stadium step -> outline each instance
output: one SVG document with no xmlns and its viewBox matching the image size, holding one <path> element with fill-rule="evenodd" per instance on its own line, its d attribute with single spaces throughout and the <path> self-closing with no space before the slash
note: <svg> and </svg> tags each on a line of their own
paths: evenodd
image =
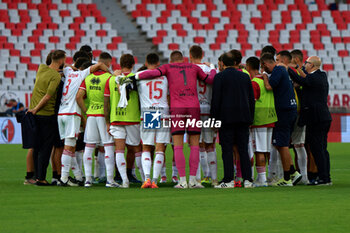
<svg viewBox="0 0 350 233">
<path fill-rule="evenodd" d="M 147 36 L 141 30 L 137 25 L 135 21 L 119 1 L 99 0 L 93 0 L 94 3 L 96 3 L 98 9 L 101 11 L 102 15 L 106 17 L 108 22 L 110 23 L 113 29 L 117 30 L 118 34 L 123 37 L 123 42 L 127 44 L 129 49 L 133 50 L 133 55 L 138 58 L 138 63 L 144 63 L 146 55 L 151 52 L 154 52 L 160 55 L 161 59 L 161 62 L 167 62 L 167 60 L 162 58 L 162 53 L 159 52 L 157 48 Z"/>
</svg>

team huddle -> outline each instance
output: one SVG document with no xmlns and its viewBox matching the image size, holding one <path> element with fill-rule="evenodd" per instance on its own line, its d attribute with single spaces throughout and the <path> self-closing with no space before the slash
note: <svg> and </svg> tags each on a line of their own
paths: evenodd
<svg viewBox="0 0 350 233">
<path fill-rule="evenodd" d="M 207 183 L 216 188 L 283 186 L 292 186 L 299 183 L 306 184 L 315 177 L 308 177 L 308 153 L 304 146 L 305 140 L 305 126 L 298 126 L 299 101 L 297 92 L 303 89 L 288 77 L 294 75 L 293 80 L 304 77 L 307 71 L 302 68 L 303 56 L 300 50 L 279 52 L 275 58 L 276 51 L 270 46 L 265 47 L 260 58 L 250 57 L 245 62 L 245 66 L 241 65 L 242 55 L 237 49 L 220 55 L 217 66 L 203 62 L 204 52 L 200 46 L 195 45 L 190 48 L 189 63 L 185 61 L 181 51 L 173 51 L 170 56 L 170 63 L 160 66 L 159 55 L 152 53 L 147 55 L 145 64 L 136 73 L 132 73 L 135 63 L 134 57 L 127 53 L 120 57 L 120 70 L 110 71 L 112 56 L 106 52 L 101 53 L 96 63 L 84 53 L 77 52 L 72 66 L 65 64 L 65 56 L 56 56 L 56 62 L 64 66 L 61 76 L 64 83 L 57 119 L 60 139 L 64 141 L 64 148 L 61 158 L 61 175 L 57 185 L 64 186 L 79 186 L 92 187 L 94 182 L 93 163 L 96 148 L 104 152 L 103 167 L 106 179 L 105 186 L 111 188 L 128 188 L 134 177 L 129 175 L 125 153 L 134 158 L 142 180 L 142 188 L 158 188 L 158 180 L 166 183 L 165 166 L 165 152 L 168 144 L 174 150 L 172 179 L 176 184 L 173 188 L 204 188 L 203 184 Z M 228 151 L 223 146 L 224 176 L 223 181 L 218 181 L 216 148 L 217 134 L 226 124 L 216 127 L 205 127 L 196 122 L 204 122 L 216 118 L 221 123 L 220 112 L 225 111 L 217 107 L 221 97 L 220 89 L 225 75 L 231 67 L 235 69 L 248 84 L 247 91 L 251 95 L 241 102 L 250 104 L 252 121 L 249 125 L 249 141 L 242 146 L 237 138 L 230 145 L 233 160 L 227 165 L 224 156 Z M 189 161 L 189 179 L 187 183 L 186 175 L 186 161 L 183 150 L 184 140 L 188 142 L 190 148 Z M 160 119 L 159 127 L 151 128 L 146 127 L 146 114 L 151 114 L 152 120 Z M 291 143 L 297 155 L 295 166 L 288 152 Z M 281 82 L 285 82 L 287 89 L 276 90 Z M 47 57 L 54 56 L 64 51 L 54 51 Z M 254 180 L 255 165 L 258 176 Z M 227 166 L 234 167 L 234 174 Z M 70 177 L 70 171 L 74 173 L 74 178 Z M 309 176 L 316 173 L 309 170 Z M 265 170 L 268 161 L 268 174 Z M 28 110 L 35 114 L 37 110 Z M 44 68 L 40 65 L 38 72 Z"/>
</svg>

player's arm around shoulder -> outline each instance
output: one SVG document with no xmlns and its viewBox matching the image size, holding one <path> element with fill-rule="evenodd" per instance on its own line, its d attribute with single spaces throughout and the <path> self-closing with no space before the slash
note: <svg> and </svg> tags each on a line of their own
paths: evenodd
<svg viewBox="0 0 350 233">
<path fill-rule="evenodd" d="M 169 64 L 165 64 L 157 68 L 152 70 L 148 70 L 140 71 L 135 74 L 135 79 L 138 80 L 147 79 L 151 79 L 159 77 L 165 75 L 166 77 L 167 69 L 167 65 Z"/>
<path fill-rule="evenodd" d="M 96 71 L 101 70 L 109 73 L 109 69 L 108 68 L 104 63 L 100 62 L 98 62 L 98 63 L 91 66 L 90 67 L 90 73 L 92 73 Z"/>
<path fill-rule="evenodd" d="M 271 85 L 270 84 L 268 76 L 266 73 L 263 73 L 262 76 L 264 81 L 264 85 L 267 91 L 272 91 L 273 89 Z"/>
</svg>

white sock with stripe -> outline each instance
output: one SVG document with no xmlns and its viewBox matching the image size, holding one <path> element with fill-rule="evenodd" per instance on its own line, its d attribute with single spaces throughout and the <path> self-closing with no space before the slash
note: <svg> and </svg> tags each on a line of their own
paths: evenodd
<svg viewBox="0 0 350 233">
<path fill-rule="evenodd" d="M 86 144 L 83 157 L 84 168 L 86 181 L 92 182 L 92 169 L 93 153 L 95 149 L 95 145 L 91 144 Z"/>
<path fill-rule="evenodd" d="M 114 145 L 112 144 L 106 144 L 105 146 L 104 144 L 105 152 L 105 156 L 104 161 L 106 169 L 107 181 L 110 183 L 114 183 L 114 173 L 115 167 L 114 150 Z"/>
<path fill-rule="evenodd" d="M 70 170 L 72 157 L 71 156 L 72 152 L 68 151 L 69 150 L 64 150 L 62 155 L 61 158 L 61 181 L 65 183 L 68 181 L 69 174 Z"/>
<path fill-rule="evenodd" d="M 142 152 L 139 152 L 135 153 L 135 159 L 136 165 L 139 171 L 142 181 L 145 181 L 145 178 L 142 167 L 142 163 L 141 158 Z"/>
<path fill-rule="evenodd" d="M 151 167 L 152 163 L 151 159 L 151 155 L 149 151 L 146 151 L 142 152 L 142 154 L 141 158 L 143 173 L 144 173 L 145 179 L 150 179 Z"/>
<path fill-rule="evenodd" d="M 123 181 L 123 183 L 129 183 L 129 182 L 126 171 L 126 161 L 124 157 L 124 151 L 116 151 L 116 157 L 115 159 L 118 170 Z"/>
<path fill-rule="evenodd" d="M 161 171 L 163 167 L 164 161 L 164 152 L 158 152 L 154 153 L 156 154 L 154 161 L 153 168 L 153 180 L 156 184 L 158 179 L 158 178 Z"/>
</svg>

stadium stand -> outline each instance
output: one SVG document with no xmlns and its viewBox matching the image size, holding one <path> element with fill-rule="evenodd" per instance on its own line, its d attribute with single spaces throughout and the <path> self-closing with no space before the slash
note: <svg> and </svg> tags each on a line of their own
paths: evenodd
<svg viewBox="0 0 350 233">
<path fill-rule="evenodd" d="M 128 49 L 127 44 L 123 42 L 122 37 L 118 36 L 117 31 L 112 29 L 111 25 L 92 2 L 91 0 L 0 0 L 0 86 L 1 90 L 9 90 L 13 91 L 24 90 L 32 90 L 37 69 L 39 64 L 45 61 L 47 54 L 54 49 L 64 49 L 67 53 L 67 62 L 72 64 L 72 57 L 74 52 L 79 49 L 81 45 L 88 44 L 94 49 L 93 54 L 96 58 L 101 51 L 108 50 L 114 57 L 113 68 L 117 67 L 117 59 L 124 53 L 132 53 Z"/>
<path fill-rule="evenodd" d="M 250 56 L 260 56 L 260 50 L 264 45 L 271 44 L 278 50 L 287 49 L 301 49 L 304 53 L 305 57 L 309 55 L 319 55 L 323 61 L 323 69 L 328 71 L 331 89 L 336 90 L 350 89 L 350 0 L 345 3 L 340 3 L 337 10 L 329 10 L 328 5 L 330 1 L 318 0 L 314 1 L 292 0 L 240 0 L 236 1 L 222 0 L 195 0 L 191 1 L 171 0 L 121 0 L 121 3 L 132 16 L 141 29 L 165 57 L 169 57 L 172 50 L 179 49 L 187 56 L 191 45 L 200 44 L 206 52 L 206 58 L 213 63 L 217 63 L 217 57 L 224 51 L 231 49 L 240 49 L 244 56 L 243 61 Z M 94 49 L 93 53 L 96 58 L 102 50 L 109 50 L 114 57 L 113 68 L 117 67 L 117 59 L 121 54 L 131 52 L 122 38 L 101 13 L 92 0 L 0 0 L 0 90 L 32 90 L 35 76 L 38 65 L 43 62 L 48 52 L 54 49 L 64 49 L 68 56 L 67 62 L 71 62 L 73 53 L 83 44 L 89 44 Z"/>
<path fill-rule="evenodd" d="M 324 63 L 323 68 L 329 75 L 331 89 L 341 90 L 350 88 L 350 1 L 339 4 L 338 10 L 330 11 L 328 5 L 331 1 L 318 0 L 314 1 L 295 0 L 240 0 L 236 1 L 224 0 L 195 0 L 191 1 L 171 0 L 121 0 L 123 4 L 142 29 L 164 55 L 168 57 L 172 50 L 180 50 L 188 57 L 189 47 L 193 44 L 201 44 L 210 62 L 217 63 L 218 56 L 229 49 L 239 49 L 244 56 L 243 61 L 250 56 L 259 56 L 261 48 L 268 44 L 272 44 L 277 50 L 288 49 L 286 50 L 301 49 L 306 57 L 310 55 L 319 55 Z"/>
</svg>

